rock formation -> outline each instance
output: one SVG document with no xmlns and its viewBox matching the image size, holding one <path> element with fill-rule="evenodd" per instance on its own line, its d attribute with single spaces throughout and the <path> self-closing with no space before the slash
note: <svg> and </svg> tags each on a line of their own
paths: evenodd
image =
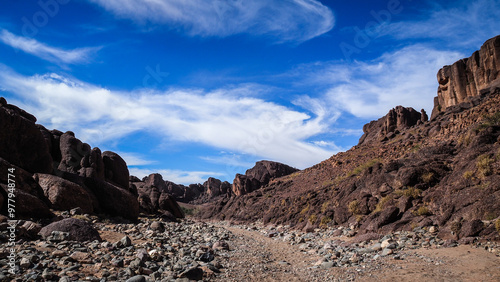
<svg viewBox="0 0 500 282">
<path fill-rule="evenodd" d="M 101 154 L 100 148 L 92 148 L 75 137 L 74 133 L 70 131 L 63 133 L 57 130 L 50 131 L 41 125 L 35 124 L 36 120 L 34 116 L 15 106 L 8 104 L 4 98 L 0 98 L 0 129 L 2 133 L 0 137 L 0 165 L 5 172 L 9 168 L 15 168 L 17 216 L 21 217 L 46 218 L 51 216 L 50 208 L 57 210 L 68 210 L 79 207 L 84 213 L 103 212 L 133 220 L 137 219 L 139 212 L 139 204 L 136 196 L 129 192 L 129 173 L 125 161 L 119 156 L 112 152 L 105 152 Z M 3 213 L 5 213 L 5 203 L 7 199 L 7 189 L 8 179 L 2 174 L 0 181 Z"/>
<path fill-rule="evenodd" d="M 500 86 L 500 35 L 486 41 L 479 50 L 473 53 L 471 57 L 460 60 L 449 66 L 445 66 L 438 71 L 437 78 L 439 83 L 438 94 L 434 101 L 434 107 L 431 118 L 433 118 L 448 107 L 464 102 L 468 102 L 468 98 L 480 95 L 482 91 L 493 85 Z"/>
<path fill-rule="evenodd" d="M 266 161 L 258 161 L 254 167 L 246 171 L 245 175 L 237 174 L 233 182 L 232 189 L 234 195 L 238 196 L 246 194 L 256 190 L 270 182 L 270 180 L 276 178 L 288 175 L 298 171 L 298 169 L 293 168 L 287 165 L 276 162 Z"/>
<path fill-rule="evenodd" d="M 413 109 L 400 106 L 396 106 L 398 107 L 391 109 L 387 115 L 377 120 L 364 125 L 363 128 L 364 135 L 360 139 L 358 145 L 373 142 L 385 141 L 394 137 L 402 130 L 425 122 L 429 119 L 424 109 L 422 109 L 420 113 Z"/>
<path fill-rule="evenodd" d="M 132 179 L 137 181 L 132 183 L 137 189 L 140 208 L 145 212 L 150 214 L 167 212 L 177 218 L 184 218 L 184 213 L 176 201 L 176 198 L 170 193 L 169 188 L 176 184 L 170 182 L 166 182 L 160 174 L 155 173 L 145 177 L 141 182 L 137 177 L 132 177 Z"/>
<path fill-rule="evenodd" d="M 0 145 L 0 156 L 8 162 L 22 168 L 31 173 L 37 172 L 48 173 L 52 173 L 52 159 L 44 137 L 36 125 L 36 118 L 23 110 L 13 105 L 7 104 L 6 100 L 2 97 L 0 100 L 0 128 L 1 132 Z"/>
</svg>

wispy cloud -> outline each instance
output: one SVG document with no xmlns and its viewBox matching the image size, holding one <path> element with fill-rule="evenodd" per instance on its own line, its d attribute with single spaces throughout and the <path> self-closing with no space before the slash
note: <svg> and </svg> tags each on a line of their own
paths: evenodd
<svg viewBox="0 0 500 282">
<path fill-rule="evenodd" d="M 386 53 L 373 60 L 362 62 L 357 61 L 351 62 L 339 61 L 315 63 L 299 66 L 297 70 L 292 71 L 287 75 L 294 76 L 299 76 L 303 79 L 296 83 L 302 85 L 323 86 L 324 96 L 315 99 L 325 107 L 336 109 L 340 112 L 346 111 L 358 117 L 365 118 L 377 118 L 383 116 L 392 108 L 398 105 L 411 106 L 418 110 L 422 108 L 428 111 L 432 110 L 433 104 L 433 98 L 436 94 L 437 85 L 436 74 L 439 69 L 446 64 L 450 64 L 465 56 L 459 52 L 447 51 L 442 51 L 426 45 L 411 45 L 395 51 Z"/>
<path fill-rule="evenodd" d="M 40 122 L 48 127 L 74 131 L 83 140 L 93 143 L 113 140 L 138 131 L 147 131 L 160 137 L 179 142 L 194 142 L 225 150 L 283 162 L 301 168 L 307 167 L 331 156 L 333 152 L 306 141 L 312 136 L 324 132 L 329 125 L 325 122 L 327 115 L 320 112 L 298 111 L 258 98 L 259 92 L 261 88 L 244 85 L 240 87 L 222 88 L 207 92 L 201 89 L 173 89 L 161 92 L 150 90 L 145 90 L 134 92 L 118 92 L 54 74 L 38 75 L 26 77 L 4 68 L 0 68 L 0 83 L 9 91 L 22 98 L 22 106 L 37 116 Z"/>
<path fill-rule="evenodd" d="M 389 24 L 382 29 L 383 34 L 390 35 L 399 40 L 404 39 L 435 39 L 448 46 L 454 48 L 458 46 L 476 48 L 482 44 L 485 40 L 499 34 L 500 30 L 500 0 L 488 0 L 466 1 L 452 1 L 453 7 L 448 7 L 435 1 L 432 10 L 426 12 L 425 18 L 418 20 L 394 22 Z"/>
<path fill-rule="evenodd" d="M 279 41 L 305 41 L 325 33 L 332 29 L 334 25 L 334 17 L 331 10 L 316 0 L 299 0 L 279 1 L 257 0 L 250 1 L 242 0 L 212 0 L 208 1 L 192 0 L 160 0 L 156 1 L 144 0 L 87 0 L 101 6 L 119 17 L 132 19 L 141 23 L 165 24 L 171 27 L 181 27 L 191 35 L 212 36 L 227 36 L 242 33 L 258 35 L 272 35 L 277 37 Z"/>
<path fill-rule="evenodd" d="M 93 53 L 97 52 L 101 47 L 90 47 L 67 50 L 50 46 L 38 41 L 34 39 L 18 36 L 4 29 L 0 29 L 0 41 L 9 46 L 48 61 L 56 63 L 73 64 L 88 62 L 91 58 Z"/>
<path fill-rule="evenodd" d="M 223 175 L 222 173 L 211 171 L 185 171 L 179 170 L 151 169 L 133 168 L 129 169 L 130 174 L 136 176 L 141 179 L 153 173 L 158 173 L 162 175 L 163 179 L 179 184 L 190 185 L 188 184 L 198 183 L 202 184 L 210 177 L 217 177 Z"/>
</svg>

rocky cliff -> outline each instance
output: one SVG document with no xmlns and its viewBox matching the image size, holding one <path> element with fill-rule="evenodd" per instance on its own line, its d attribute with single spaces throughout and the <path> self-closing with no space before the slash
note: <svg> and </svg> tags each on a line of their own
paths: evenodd
<svg viewBox="0 0 500 282">
<path fill-rule="evenodd" d="M 468 98 L 480 95 L 485 91 L 489 91 L 488 88 L 500 86 L 500 35 L 486 41 L 479 50 L 473 53 L 471 57 L 460 60 L 449 66 L 445 66 L 438 71 L 437 78 L 439 83 L 438 94 L 434 101 L 434 107 L 431 118 L 432 118 L 449 107 L 468 101 Z"/>
</svg>

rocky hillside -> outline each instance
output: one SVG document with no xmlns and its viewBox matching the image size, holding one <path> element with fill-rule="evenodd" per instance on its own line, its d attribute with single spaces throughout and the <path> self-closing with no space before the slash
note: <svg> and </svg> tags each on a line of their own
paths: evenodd
<svg viewBox="0 0 500 282">
<path fill-rule="evenodd" d="M 338 225 L 349 225 L 361 233 L 375 232 L 382 233 L 398 230 L 411 230 L 416 227 L 439 226 L 439 236 L 443 238 L 454 237 L 464 238 L 477 235 L 499 239 L 500 221 L 500 36 L 489 40 L 469 58 L 461 60 L 451 66 L 446 66 L 438 72 L 439 89 L 431 119 L 425 112 L 399 106 L 393 109 L 385 116 L 364 126 L 364 133 L 358 145 L 346 152 L 340 153 L 310 168 L 274 179 L 259 189 L 238 196 L 226 197 L 207 207 L 198 214 L 199 218 L 229 219 L 235 221 L 260 221 L 276 224 L 288 224 L 296 228 L 310 229 Z"/>
</svg>

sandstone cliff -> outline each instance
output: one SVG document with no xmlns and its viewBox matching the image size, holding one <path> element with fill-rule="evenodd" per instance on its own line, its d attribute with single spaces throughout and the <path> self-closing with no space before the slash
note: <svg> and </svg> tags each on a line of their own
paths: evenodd
<svg viewBox="0 0 500 282">
<path fill-rule="evenodd" d="M 434 100 L 434 108 L 431 117 L 432 118 L 449 107 L 464 102 L 468 101 L 468 98 L 480 95 L 484 91 L 491 87 L 500 86 L 500 35 L 486 41 L 479 50 L 473 53 L 471 57 L 460 60 L 449 66 L 445 66 L 439 70 L 437 77 L 439 84 L 438 91 L 438 95 Z"/>
</svg>

